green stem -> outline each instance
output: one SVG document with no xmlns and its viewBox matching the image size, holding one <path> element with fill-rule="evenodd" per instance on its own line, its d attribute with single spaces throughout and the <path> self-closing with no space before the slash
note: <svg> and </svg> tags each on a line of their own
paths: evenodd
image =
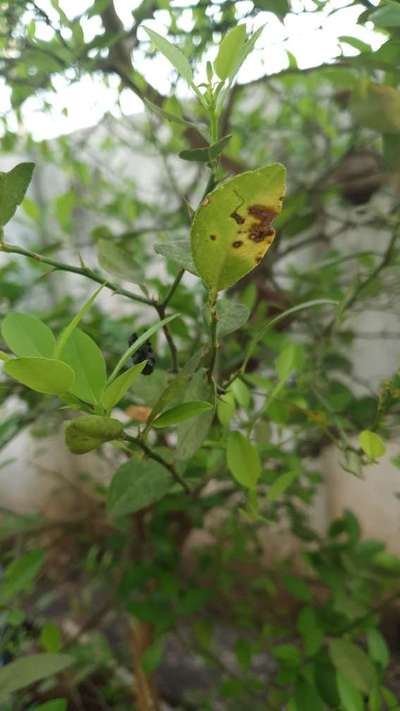
<svg viewBox="0 0 400 711">
<path fill-rule="evenodd" d="M 173 478 L 184 490 L 188 495 L 192 495 L 192 490 L 178 472 L 173 464 L 169 462 L 153 450 L 141 439 L 132 436 L 125 433 L 123 436 L 125 440 L 131 443 L 136 447 L 140 448 L 148 457 L 162 465 L 170 473 Z"/>
<path fill-rule="evenodd" d="M 155 302 L 140 296 L 126 289 L 119 287 L 114 283 L 109 281 L 105 284 L 104 276 L 86 267 L 78 267 L 51 259 L 13 244 L 2 242 L 0 244 L 0 251 L 14 254 L 18 254 L 29 258 L 37 262 L 53 267 L 55 270 L 69 272 L 81 275 L 101 285 L 103 285 L 114 293 L 124 296 L 133 301 L 148 305 L 154 306 Z"/>
<path fill-rule="evenodd" d="M 211 383 L 213 378 L 216 362 L 218 347 L 217 336 L 217 332 L 218 318 L 216 308 L 217 299 L 216 295 L 210 293 L 209 303 L 210 329 L 210 359 L 208 369 L 208 377 Z"/>
</svg>

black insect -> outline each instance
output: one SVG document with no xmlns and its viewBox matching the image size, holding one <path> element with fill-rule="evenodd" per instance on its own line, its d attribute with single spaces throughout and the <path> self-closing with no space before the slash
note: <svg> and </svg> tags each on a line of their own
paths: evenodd
<svg viewBox="0 0 400 711">
<path fill-rule="evenodd" d="M 153 372 L 155 365 L 155 356 L 151 344 L 149 340 L 147 340 L 132 357 L 132 363 L 137 364 L 146 360 L 146 364 L 142 372 L 143 375 L 149 375 Z M 131 347 L 138 338 L 138 335 L 134 332 L 130 337 L 128 342 Z"/>
</svg>

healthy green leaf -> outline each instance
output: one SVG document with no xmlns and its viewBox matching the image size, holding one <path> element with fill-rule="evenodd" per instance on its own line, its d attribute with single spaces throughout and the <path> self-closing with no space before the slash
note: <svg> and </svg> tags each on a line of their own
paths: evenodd
<svg viewBox="0 0 400 711">
<path fill-rule="evenodd" d="M 200 415 L 207 411 L 212 410 L 213 406 L 209 402 L 199 401 L 193 401 L 191 402 L 186 402 L 171 408 L 165 411 L 153 421 L 153 427 L 158 428 L 170 427 L 186 420 Z"/>
<path fill-rule="evenodd" d="M 271 223 L 281 210 L 285 186 L 285 168 L 280 164 L 273 164 L 260 169 L 243 173 L 227 180 L 206 196 L 195 214 L 191 231 L 192 254 L 196 269 L 207 286 L 213 294 L 234 284 L 247 273 L 257 266 L 271 245 L 276 234 Z"/>
<path fill-rule="evenodd" d="M 111 410 L 125 395 L 130 388 L 134 383 L 142 371 L 146 364 L 146 361 L 145 361 L 131 367 L 131 368 L 118 376 L 108 385 L 102 397 L 102 404 L 107 410 Z"/>
<path fill-rule="evenodd" d="M 39 319 L 31 315 L 22 313 L 10 312 L 4 319 L 1 326 L 2 337 L 12 352 L 16 355 L 22 357 L 39 356 L 52 357 L 55 346 L 55 338 L 48 326 Z"/>
<path fill-rule="evenodd" d="M 63 351 L 67 342 L 71 335 L 78 326 L 83 317 L 90 308 L 100 292 L 104 287 L 102 284 L 91 296 L 85 303 L 80 310 L 72 320 L 63 330 L 59 336 L 57 340 L 56 346 L 54 352 L 54 357 L 59 357 L 61 352 Z"/>
<path fill-rule="evenodd" d="M 271 484 L 268 490 L 267 498 L 270 503 L 275 502 L 293 483 L 297 477 L 297 474 L 294 472 L 289 472 L 282 475 L 278 476 L 276 480 Z"/>
<path fill-rule="evenodd" d="M 100 401 L 106 384 L 106 366 L 103 354 L 95 342 L 85 333 L 79 329 L 72 332 L 60 354 L 60 358 L 72 368 L 75 373 L 75 381 L 69 392 L 85 402 L 96 404 Z"/>
<path fill-rule="evenodd" d="M 0 227 L 8 223 L 15 213 L 18 206 L 22 201 L 26 191 L 31 181 L 33 171 L 35 167 L 33 163 L 25 162 L 16 166 L 10 171 L 6 173 L 0 172 Z"/>
<path fill-rule="evenodd" d="M 339 672 L 337 672 L 337 685 L 340 699 L 343 705 L 343 708 L 347 711 L 364 711 L 365 706 L 363 700 L 362 695 L 358 689 L 344 676 Z"/>
<path fill-rule="evenodd" d="M 214 409 L 199 415 L 179 425 L 177 432 L 178 437 L 177 442 L 177 459 L 182 461 L 191 458 L 202 444 L 212 423 L 214 416 Z M 213 388 L 207 377 L 205 369 L 199 369 L 193 376 L 186 389 L 185 402 L 189 402 L 197 400 L 206 401 L 214 404 L 214 400 L 215 396 Z"/>
<path fill-rule="evenodd" d="M 66 425 L 65 432 L 65 441 L 68 448 L 73 454 L 83 454 L 97 448 L 106 442 L 117 439 L 122 435 L 123 429 L 123 424 L 117 420 L 106 416 L 90 415 L 83 415 L 72 420 Z"/>
<path fill-rule="evenodd" d="M 68 392 L 73 386 L 75 375 L 73 370 L 67 364 L 55 359 L 40 357 L 23 357 L 9 360 L 4 364 L 4 370 L 8 375 L 24 385 L 35 391 L 43 394 L 58 395 Z"/>
<path fill-rule="evenodd" d="M 289 343 L 280 353 L 276 361 L 276 366 L 280 383 L 281 382 L 285 382 L 298 367 L 302 360 L 303 350 L 299 344 Z"/>
<path fill-rule="evenodd" d="M 366 633 L 368 646 L 369 657 L 384 670 L 388 666 L 390 659 L 390 653 L 386 642 L 381 632 L 376 628 L 369 628 Z"/>
<path fill-rule="evenodd" d="M 0 669 L 0 697 L 3 698 L 34 683 L 42 680 L 57 674 L 73 664 L 73 657 L 63 654 L 35 654 L 22 657 L 8 664 Z"/>
<path fill-rule="evenodd" d="M 365 430 L 359 434 L 359 442 L 360 446 L 370 460 L 376 460 L 383 456 L 385 452 L 385 444 L 381 437 L 377 434 L 367 430 Z"/>
<path fill-rule="evenodd" d="M 43 551 L 39 550 L 33 550 L 26 554 L 13 560 L 8 566 L 0 585 L 0 604 L 5 604 L 19 594 L 28 591 L 43 565 L 45 556 Z"/>
<path fill-rule="evenodd" d="M 54 699 L 38 706 L 35 706 L 31 711 L 67 711 L 67 701 L 64 699 L 58 698 L 60 699 Z"/>
<path fill-rule="evenodd" d="M 206 147 L 188 150 L 184 150 L 179 153 L 179 157 L 184 160 L 194 162 L 203 162 L 208 163 L 216 159 L 223 151 L 231 138 L 231 134 L 223 137 L 213 144 Z"/>
<path fill-rule="evenodd" d="M 390 27 L 400 27 L 400 8 L 399 3 L 392 0 L 385 0 L 379 7 L 378 9 L 369 16 L 369 20 L 379 27 L 389 28 Z"/>
<path fill-rule="evenodd" d="M 324 711 L 325 706 L 318 693 L 317 689 L 306 680 L 302 679 L 297 683 L 296 688 L 295 697 L 297 708 L 302 711 Z"/>
<path fill-rule="evenodd" d="M 233 476 L 239 484 L 250 489 L 254 488 L 261 474 L 261 465 L 257 449 L 253 443 L 240 432 L 230 432 L 228 437 L 226 454 L 228 467 Z"/>
<path fill-rule="evenodd" d="M 191 253 L 189 240 L 185 238 L 180 238 L 178 239 L 167 239 L 163 242 L 156 243 L 154 248 L 157 253 L 175 262 L 184 269 L 196 275 L 197 275 L 197 271 L 195 267 Z"/>
<path fill-rule="evenodd" d="M 143 279 L 143 275 L 139 267 L 134 261 L 131 255 L 126 251 L 108 239 L 100 239 L 97 243 L 97 255 L 100 266 L 107 272 L 119 278 L 130 282 L 134 284 L 140 284 Z"/>
<path fill-rule="evenodd" d="M 218 321 L 217 324 L 217 338 L 222 338 L 243 327 L 250 315 L 250 311 L 247 306 L 239 302 L 223 298 L 218 300 L 216 307 Z"/>
<path fill-rule="evenodd" d="M 186 57 L 180 50 L 159 34 L 147 27 L 143 27 L 156 49 L 162 53 L 174 67 L 179 74 L 186 80 L 188 84 L 192 84 L 192 69 Z"/>
<path fill-rule="evenodd" d="M 358 690 L 366 694 L 374 687 L 376 680 L 376 672 L 371 662 L 363 650 L 355 644 L 345 639 L 334 639 L 329 642 L 329 650 L 331 659 L 337 671 Z"/>
<path fill-rule="evenodd" d="M 246 409 L 250 406 L 251 398 L 250 392 L 247 386 L 240 378 L 236 378 L 232 383 L 230 387 L 236 401 L 240 406 Z"/>
<path fill-rule="evenodd" d="M 141 459 L 134 457 L 118 469 L 113 478 L 108 492 L 107 505 L 109 513 L 113 516 L 122 516 L 136 512 L 163 498 L 168 491 L 172 484 L 172 478 L 166 469 L 157 462 L 151 460 Z"/>
<path fill-rule="evenodd" d="M 285 319 L 292 314 L 305 309 L 327 304 L 332 305 L 338 305 L 338 302 L 330 299 L 318 299 L 301 303 L 288 309 L 272 319 L 259 331 L 254 335 L 246 351 L 246 353 L 242 368 L 245 370 L 248 362 L 252 356 L 257 345 L 264 337 L 269 329 L 276 325 L 281 321 Z"/>
<path fill-rule="evenodd" d="M 246 40 L 246 30 L 245 25 L 237 25 L 226 34 L 222 40 L 214 65 L 215 70 L 220 79 L 223 81 L 233 76 L 238 63 L 238 59 L 242 48 Z"/>
<path fill-rule="evenodd" d="M 50 622 L 44 625 L 41 631 L 40 638 L 40 643 L 42 647 L 46 652 L 53 653 L 57 653 L 61 650 L 62 644 L 61 636 L 59 627 L 55 624 Z"/>
</svg>

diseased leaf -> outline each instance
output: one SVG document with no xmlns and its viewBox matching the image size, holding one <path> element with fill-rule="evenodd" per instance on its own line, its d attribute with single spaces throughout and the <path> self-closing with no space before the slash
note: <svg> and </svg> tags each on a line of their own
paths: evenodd
<svg viewBox="0 0 400 711">
<path fill-rule="evenodd" d="M 195 214 L 191 231 L 191 240 L 193 260 L 198 273 L 212 293 L 229 287 L 258 265 L 271 245 L 276 234 L 271 224 L 281 210 L 285 186 L 285 168 L 280 164 L 273 164 L 260 169 L 243 173 L 227 180 L 206 196 Z"/>
<path fill-rule="evenodd" d="M 60 358 L 72 368 L 75 373 L 75 381 L 69 392 L 85 402 L 95 404 L 99 402 L 105 387 L 106 381 L 106 366 L 103 354 L 95 342 L 85 333 L 77 328 L 69 337 L 64 348 L 60 354 Z"/>
<path fill-rule="evenodd" d="M 48 654 L 35 654 L 22 657 L 8 664 L 0 669 L 0 698 L 4 698 L 19 690 L 27 687 L 34 683 L 59 673 L 68 667 L 72 665 L 74 661 L 73 657 L 63 654 Z"/>
<path fill-rule="evenodd" d="M 385 444 L 381 437 L 377 434 L 368 430 L 365 430 L 359 434 L 359 442 L 362 449 L 366 454 L 370 460 L 376 460 L 380 458 L 384 455 L 385 451 Z"/>
<path fill-rule="evenodd" d="M 93 415 L 83 415 L 72 420 L 66 425 L 65 432 L 65 441 L 68 448 L 73 454 L 84 454 L 97 448 L 106 442 L 119 438 L 122 434 L 123 430 L 123 424 L 112 417 Z"/>
<path fill-rule="evenodd" d="M 238 483 L 247 488 L 254 489 L 261 473 L 261 465 L 257 449 L 253 443 L 240 432 L 236 431 L 229 434 L 227 444 L 227 463 L 230 471 Z"/>
<path fill-rule="evenodd" d="M 193 401 L 189 402 L 186 402 L 171 408 L 162 413 L 162 414 L 153 421 L 153 427 L 160 428 L 173 426 L 179 423 L 197 416 L 203 413 L 213 409 L 213 407 L 210 403 L 202 401 Z"/>
<path fill-rule="evenodd" d="M 218 320 L 217 327 L 217 337 L 220 338 L 230 334 L 239 329 L 246 323 L 250 315 L 250 311 L 247 306 L 237 301 L 227 299 L 223 298 L 218 300 L 216 308 Z"/>
<path fill-rule="evenodd" d="M 75 375 L 71 367 L 59 360 L 41 357 L 23 357 L 7 360 L 4 366 L 4 370 L 8 375 L 24 385 L 37 392 L 44 394 L 57 395 L 67 393 L 72 387 L 75 379 Z"/>
<path fill-rule="evenodd" d="M 142 371 L 146 364 L 146 360 L 133 366 L 115 378 L 107 387 L 102 398 L 102 404 L 107 410 L 111 410 L 125 395 L 130 388 L 134 383 Z"/>
<path fill-rule="evenodd" d="M 22 201 L 26 191 L 31 181 L 33 171 L 35 167 L 33 163 L 26 162 L 18 165 L 8 172 L 0 172 L 0 227 L 8 223 L 15 213 L 18 206 Z"/>
<path fill-rule="evenodd" d="M 55 345 L 55 338 L 48 326 L 39 319 L 29 314 L 10 312 L 4 319 L 1 326 L 1 333 L 3 338 L 7 345 L 14 354 L 21 357 L 38 356 L 52 357 Z"/>
<path fill-rule="evenodd" d="M 113 516 L 121 516 L 136 512 L 163 498 L 168 491 L 172 484 L 172 478 L 166 469 L 158 463 L 151 460 L 141 459 L 134 457 L 119 468 L 113 478 L 108 492 L 107 505 L 109 513 Z"/>
<path fill-rule="evenodd" d="M 162 53 L 174 67 L 179 74 L 191 85 L 192 80 L 192 69 L 185 55 L 175 46 L 156 32 L 147 27 L 143 27 L 156 49 Z"/>
</svg>

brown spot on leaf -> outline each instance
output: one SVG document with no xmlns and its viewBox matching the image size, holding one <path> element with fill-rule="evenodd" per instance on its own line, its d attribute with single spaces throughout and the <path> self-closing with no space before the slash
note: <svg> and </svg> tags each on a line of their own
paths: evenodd
<svg viewBox="0 0 400 711">
<path fill-rule="evenodd" d="M 210 240 L 215 241 L 217 238 L 218 237 L 214 234 L 212 234 L 209 236 Z"/>
<path fill-rule="evenodd" d="M 207 197 L 202 201 L 201 206 L 204 207 L 208 206 L 210 202 L 210 201 Z"/>
<path fill-rule="evenodd" d="M 235 210 L 236 211 L 232 212 L 230 216 L 234 219 L 237 224 L 242 224 L 245 222 L 245 218 L 244 218 Z"/>
<path fill-rule="evenodd" d="M 257 219 L 250 225 L 249 232 L 249 239 L 257 243 L 264 241 L 267 237 L 271 237 L 269 244 L 272 242 L 274 231 L 270 224 L 277 215 L 277 211 L 262 205 L 255 204 L 249 207 L 248 211 L 251 216 Z"/>
<path fill-rule="evenodd" d="M 261 262 L 263 257 L 261 256 L 257 256 L 255 259 L 255 261 L 257 265 Z"/>
<path fill-rule="evenodd" d="M 241 240 L 237 240 L 233 242 L 232 245 L 235 248 L 239 248 L 241 245 L 242 247 L 243 241 Z"/>
</svg>

